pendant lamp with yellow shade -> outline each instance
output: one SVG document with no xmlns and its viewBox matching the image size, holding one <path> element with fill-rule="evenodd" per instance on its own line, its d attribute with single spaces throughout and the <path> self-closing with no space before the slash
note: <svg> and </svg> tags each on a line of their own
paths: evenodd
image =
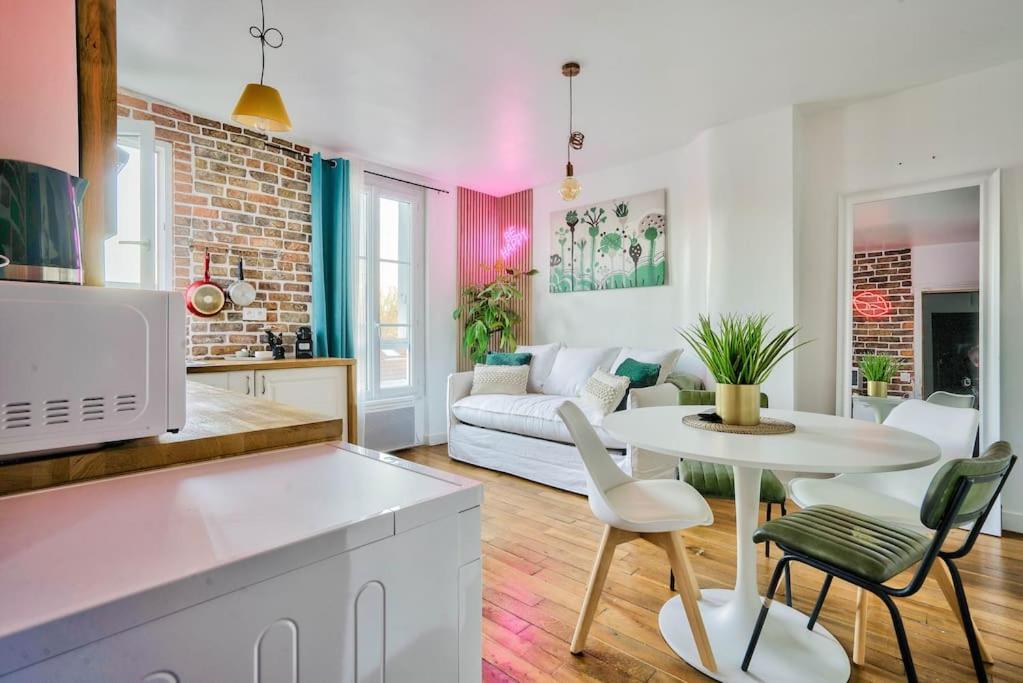
<svg viewBox="0 0 1023 683">
<path fill-rule="evenodd" d="M 288 131 L 293 127 L 280 94 L 277 89 L 264 84 L 266 47 L 277 49 L 283 45 L 284 37 L 279 29 L 266 27 L 264 0 L 260 0 L 261 12 L 261 26 L 251 26 L 249 30 L 251 36 L 260 40 L 261 52 L 261 71 L 259 83 L 250 83 L 246 85 L 232 113 L 232 119 L 239 124 L 262 131 Z"/>
</svg>

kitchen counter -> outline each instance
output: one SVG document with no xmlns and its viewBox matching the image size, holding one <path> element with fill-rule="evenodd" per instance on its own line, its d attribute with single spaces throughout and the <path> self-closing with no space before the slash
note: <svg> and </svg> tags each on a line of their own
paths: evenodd
<svg viewBox="0 0 1023 683">
<path fill-rule="evenodd" d="M 7 464 L 0 467 L 0 495 L 15 493 L 149 469 L 240 455 L 257 451 L 335 440 L 341 438 L 343 421 L 315 413 L 193 382 L 186 382 L 186 426 L 179 432 L 111 444 L 90 450 Z"/>
<path fill-rule="evenodd" d="M 355 360 L 348 358 L 323 358 L 297 359 L 292 357 L 279 360 L 214 359 L 187 361 L 187 373 L 203 373 L 233 371 L 285 369 L 319 367 L 351 366 L 354 370 Z"/>
</svg>

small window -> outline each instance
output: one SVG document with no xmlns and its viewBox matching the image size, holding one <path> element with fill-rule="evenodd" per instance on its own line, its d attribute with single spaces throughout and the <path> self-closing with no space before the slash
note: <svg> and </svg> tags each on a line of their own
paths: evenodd
<svg viewBox="0 0 1023 683">
<path fill-rule="evenodd" d="M 104 240 L 106 286 L 149 289 L 171 289 L 173 272 L 171 238 L 171 184 L 172 150 L 169 143 L 155 140 L 153 122 L 119 119 L 118 124 L 117 146 L 118 166 L 116 189 L 117 201 L 117 218 L 114 232 Z"/>
</svg>

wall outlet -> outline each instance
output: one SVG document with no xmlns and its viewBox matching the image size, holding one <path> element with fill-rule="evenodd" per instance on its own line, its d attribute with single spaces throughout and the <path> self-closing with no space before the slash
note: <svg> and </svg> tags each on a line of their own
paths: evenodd
<svg viewBox="0 0 1023 683">
<path fill-rule="evenodd" d="M 911 375 L 909 371 L 904 371 L 900 373 L 900 381 L 903 383 L 908 383 L 911 379 Z"/>
<path fill-rule="evenodd" d="M 267 321 L 267 312 L 265 308 L 259 307 L 246 307 L 242 309 L 242 317 L 243 321 Z"/>
</svg>

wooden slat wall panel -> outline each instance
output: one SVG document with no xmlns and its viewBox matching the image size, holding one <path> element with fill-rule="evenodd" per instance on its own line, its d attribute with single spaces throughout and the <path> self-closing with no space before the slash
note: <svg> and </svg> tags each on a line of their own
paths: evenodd
<svg viewBox="0 0 1023 683">
<path fill-rule="evenodd" d="M 457 190 L 458 230 L 458 288 L 471 284 L 482 284 L 492 279 L 494 273 L 491 267 L 502 258 L 501 249 L 505 230 L 510 227 L 525 231 L 528 240 L 519 248 L 507 254 L 506 266 L 527 271 L 531 266 L 532 212 L 532 189 L 499 198 L 459 186 Z M 530 336 L 530 292 L 528 286 L 523 285 L 524 299 L 516 303 L 515 310 L 523 318 L 515 337 L 520 343 L 528 343 Z M 460 321 L 458 359 L 458 370 L 472 369 L 472 359 L 461 350 L 461 331 L 465 319 Z"/>
</svg>

